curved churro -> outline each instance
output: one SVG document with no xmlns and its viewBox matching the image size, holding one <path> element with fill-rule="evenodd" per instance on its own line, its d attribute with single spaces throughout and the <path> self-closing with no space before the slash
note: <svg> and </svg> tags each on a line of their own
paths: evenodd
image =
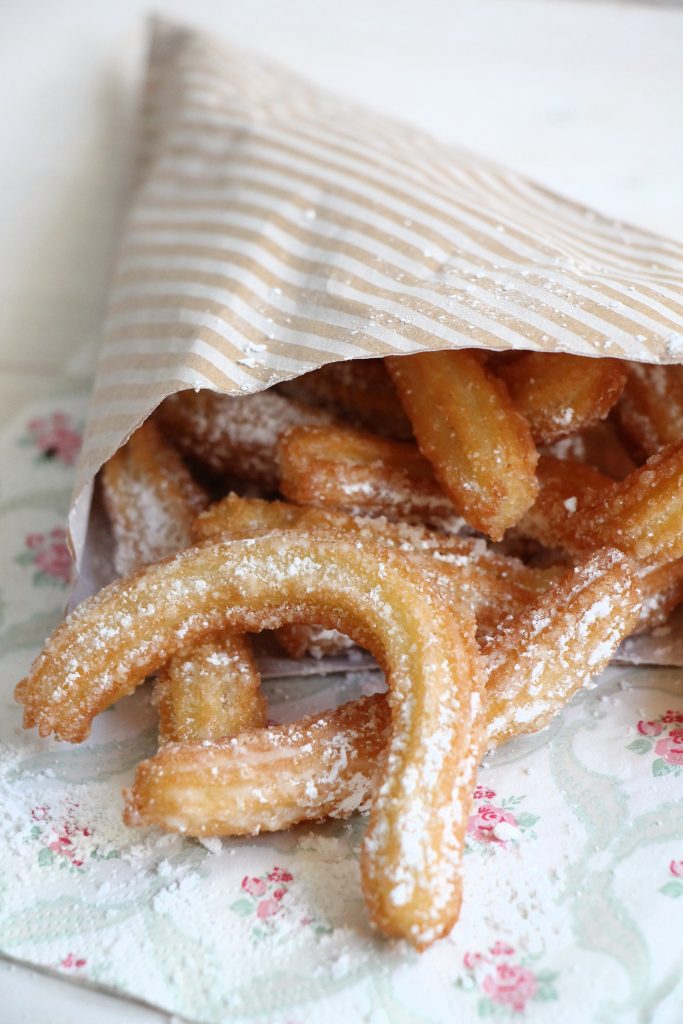
<svg viewBox="0 0 683 1024">
<path fill-rule="evenodd" d="M 223 834 L 246 834 L 279 829 L 325 816 L 344 817 L 368 802 L 389 735 L 390 721 L 386 696 L 377 694 L 289 725 L 249 731 L 210 747 L 198 743 L 168 746 L 138 767 L 133 787 L 127 794 L 126 819 L 129 824 L 155 824 L 196 834 L 208 823 L 208 830 Z M 575 692 L 600 672 L 632 626 L 640 604 L 639 588 L 628 559 L 616 551 L 602 551 L 579 565 L 488 643 L 487 689 L 483 712 L 488 746 L 496 746 L 512 736 L 541 729 Z"/>
<path fill-rule="evenodd" d="M 447 534 L 412 524 L 389 522 L 384 518 L 355 517 L 341 512 L 241 497 L 232 494 L 213 505 L 198 517 L 193 528 L 193 536 L 200 541 L 222 536 L 226 539 L 239 539 L 272 529 L 330 529 L 347 531 L 407 554 L 426 555 L 433 559 L 435 569 L 454 576 L 457 599 L 467 603 L 475 615 L 480 632 L 490 633 L 506 618 L 528 603 L 561 575 L 561 570 L 554 568 L 537 569 L 526 566 L 520 560 L 494 552 L 484 540 Z M 306 648 L 305 633 L 309 626 L 284 626 L 278 633 L 286 649 L 301 654 Z M 331 637 L 326 637 L 327 652 L 340 648 Z M 311 643 L 319 641 L 311 634 Z"/>
<path fill-rule="evenodd" d="M 388 676 L 392 732 L 361 856 L 363 883 L 372 918 L 388 934 L 403 936 L 420 948 L 450 930 L 458 914 L 461 887 L 459 865 L 466 820 L 464 808 L 476 770 L 481 733 L 477 723 L 482 675 L 470 613 L 445 607 L 443 588 L 430 580 L 428 560 L 409 557 L 345 534 L 273 533 L 249 541 L 219 542 L 186 551 L 125 581 L 117 581 L 81 605 L 53 635 L 16 693 L 25 706 L 24 725 L 38 725 L 40 733 L 77 741 L 86 737 L 94 715 L 131 690 L 172 656 L 223 629 L 251 631 L 277 627 L 287 621 L 315 621 L 348 634 L 375 654 Z M 210 834 L 206 823 L 197 823 L 197 834 Z"/>
</svg>

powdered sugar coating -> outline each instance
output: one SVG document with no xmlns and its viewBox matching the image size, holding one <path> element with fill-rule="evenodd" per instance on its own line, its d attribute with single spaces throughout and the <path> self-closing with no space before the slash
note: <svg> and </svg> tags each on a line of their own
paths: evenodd
<svg viewBox="0 0 683 1024">
<path fill-rule="evenodd" d="M 345 817 L 367 804 L 382 752 L 389 738 L 389 713 L 386 699 L 371 696 L 318 716 L 313 715 L 292 724 L 242 731 L 239 735 L 207 745 L 198 743 L 172 744 L 164 747 L 154 758 L 140 765 L 127 799 L 126 821 L 133 825 L 154 823 L 175 830 L 180 822 L 183 831 L 193 835 L 252 834 L 283 829 L 304 820 L 313 821 L 323 817 Z"/>
<path fill-rule="evenodd" d="M 287 498 L 298 503 L 345 511 L 352 514 L 385 516 L 391 519 L 425 522 L 447 521 L 456 515 L 456 509 L 435 478 L 431 466 L 413 444 L 392 441 L 346 427 L 336 425 L 332 427 L 307 427 L 295 428 L 283 434 L 278 446 L 280 465 L 280 490 Z"/>
<path fill-rule="evenodd" d="M 602 670 L 620 643 L 634 629 L 641 606 L 641 597 L 634 566 L 622 553 L 613 549 L 605 549 L 587 558 L 568 574 L 560 584 L 541 596 L 536 604 L 522 612 L 512 624 L 505 626 L 483 646 L 488 664 L 488 732 L 491 739 L 512 735 L 527 723 L 539 729 L 562 707 L 575 691 L 585 685 Z"/>
<path fill-rule="evenodd" d="M 208 745 L 169 747 L 140 768 L 129 797 L 129 821 L 134 824 L 154 823 L 204 834 L 206 829 L 233 834 L 276 829 L 325 816 L 341 817 L 369 801 L 382 764 L 390 720 L 387 699 L 383 693 L 287 726 L 245 732 L 235 739 L 219 743 L 215 758 Z M 532 608 L 488 643 L 486 698 L 483 711 L 487 743 L 494 747 L 512 736 L 541 729 L 578 688 L 586 685 L 602 668 L 634 621 L 639 599 L 629 563 L 620 553 L 606 550 L 565 575 L 554 590 L 540 596 Z M 410 893 L 409 882 L 397 881 L 390 898 L 399 907 Z M 410 859 L 410 844 L 415 842 L 416 828 L 406 834 L 403 851 Z M 186 784 L 212 792 L 189 793 Z M 469 763 L 463 764 L 464 776 L 470 771 Z M 413 775 L 408 784 L 418 785 Z"/>
<path fill-rule="evenodd" d="M 114 583 L 80 606 L 55 633 L 16 693 L 25 706 L 25 724 L 76 742 L 86 736 L 93 716 L 134 687 L 175 654 L 223 629 L 246 631 L 277 627 L 287 621 L 314 621 L 344 631 L 373 652 L 385 666 L 389 686 L 392 733 L 365 843 L 363 861 L 364 887 L 373 919 L 387 933 L 405 936 L 420 947 L 449 930 L 456 918 L 460 895 L 459 855 L 464 837 L 463 803 L 470 791 L 482 730 L 476 725 L 482 676 L 471 614 L 444 608 L 443 589 L 429 580 L 429 563 L 341 533 L 300 533 L 292 530 L 243 541 L 210 543 L 188 550 L 129 579 Z M 389 895 L 396 884 L 406 881 L 404 821 L 420 852 L 412 854 L 410 896 L 399 909 Z"/>
<path fill-rule="evenodd" d="M 126 575 L 150 563 L 166 557 L 190 545 L 192 522 L 207 504 L 207 496 L 195 481 L 179 455 L 164 438 L 153 421 L 147 421 L 105 465 L 101 473 L 102 493 L 115 542 L 114 565 L 118 575 Z"/>
<path fill-rule="evenodd" d="M 332 418 L 326 411 L 303 405 L 274 390 L 270 389 L 251 395 L 234 397 L 215 393 L 208 390 L 180 392 L 167 398 L 157 411 L 156 416 L 163 428 L 186 456 L 196 460 L 216 475 L 230 475 L 271 487 L 277 485 L 279 474 L 276 446 L 279 435 L 292 426 L 328 423 Z"/>
<path fill-rule="evenodd" d="M 666 445 L 683 439 L 683 368 L 679 366 L 668 366 L 630 363 L 627 384 L 616 411 L 619 425 L 628 439 L 641 455 L 647 457 L 654 454 Z"/>
<path fill-rule="evenodd" d="M 517 559 L 494 552 L 483 538 L 454 536 L 405 522 L 392 522 L 383 517 L 354 516 L 333 510 L 298 506 L 276 501 L 270 502 L 231 494 L 213 505 L 196 520 L 194 534 L 201 540 L 219 536 L 236 539 L 256 535 L 269 529 L 337 529 L 346 531 L 405 554 L 426 555 L 435 561 L 432 569 L 448 590 L 450 578 L 455 574 L 454 601 L 467 603 L 476 616 L 479 633 L 485 635 L 559 577 L 559 569 L 531 569 Z M 296 625 L 279 631 L 286 649 L 296 658 L 316 643 L 308 626 Z M 326 636 L 324 653 L 341 648 L 341 637 Z"/>
<path fill-rule="evenodd" d="M 173 658 L 157 675 L 154 682 L 154 702 L 159 713 L 159 743 L 195 740 L 220 740 L 248 728 L 264 726 L 266 722 L 266 703 L 260 689 L 260 678 L 247 637 L 226 633 L 214 641 L 201 644 L 190 652 Z"/>
</svg>

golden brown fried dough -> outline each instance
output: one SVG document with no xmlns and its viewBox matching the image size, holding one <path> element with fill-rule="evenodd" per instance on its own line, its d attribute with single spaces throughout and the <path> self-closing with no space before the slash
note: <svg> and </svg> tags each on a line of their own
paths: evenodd
<svg viewBox="0 0 683 1024">
<path fill-rule="evenodd" d="M 126 816 L 130 824 L 155 824 L 196 834 L 245 834 L 276 830 L 325 816 L 344 817 L 368 803 L 390 733 L 389 708 L 383 694 L 303 719 L 295 724 L 248 731 L 228 741 L 209 746 L 197 744 L 172 745 L 139 766 L 132 790 L 128 793 Z M 633 624 L 641 600 L 628 559 L 616 551 L 603 551 L 585 560 L 487 644 L 488 676 L 484 714 L 488 746 L 494 746 L 513 736 L 541 729 L 575 692 L 599 673 Z"/>
<path fill-rule="evenodd" d="M 239 632 L 278 627 L 288 621 L 313 621 L 348 634 L 375 654 L 386 671 L 392 725 L 390 742 L 376 793 L 362 855 L 363 886 L 372 919 L 385 933 L 407 938 L 420 949 L 449 931 L 458 915 L 461 893 L 460 863 L 468 803 L 480 748 L 481 663 L 474 639 L 474 620 L 466 608 L 445 608 L 443 587 L 431 581 L 428 560 L 406 556 L 341 533 L 291 531 L 243 541 L 219 542 L 187 550 L 124 581 L 117 581 L 81 605 L 53 635 L 16 694 L 25 707 L 25 724 L 76 742 L 87 735 L 93 716 L 127 693 L 176 654 L 224 629 Z M 208 834 L 205 823 L 198 822 L 199 834 Z"/>
<path fill-rule="evenodd" d="M 505 382 L 516 408 L 527 418 L 535 443 L 546 444 L 573 433 L 606 417 L 619 398 L 626 382 L 626 368 L 621 361 L 610 359 L 596 359 L 561 353 L 557 354 L 526 352 L 511 360 L 495 367 L 495 373 Z"/>
<path fill-rule="evenodd" d="M 583 507 L 594 493 L 608 489 L 614 484 L 611 480 L 589 465 L 571 460 L 558 459 L 551 456 L 540 456 L 538 467 L 539 493 L 535 503 L 518 524 L 517 531 L 523 535 L 549 548 L 564 547 L 574 551 L 570 523 L 578 509 Z"/>
<path fill-rule="evenodd" d="M 615 411 L 616 419 L 623 434 L 638 457 L 644 459 L 654 454 L 667 445 L 683 440 L 683 366 L 665 366 L 631 363 L 628 366 L 628 376 L 625 389 Z"/>
<path fill-rule="evenodd" d="M 125 575 L 188 546 L 193 520 L 208 502 L 208 497 L 195 481 L 179 455 L 167 442 L 154 422 L 148 421 L 105 463 L 101 474 L 102 494 L 115 542 L 114 565 L 118 575 Z"/>
<path fill-rule="evenodd" d="M 399 400 L 390 377 L 381 359 L 358 359 L 344 362 L 332 363 L 280 385 L 280 390 L 294 398 L 310 404 L 320 405 L 350 420 L 353 424 L 384 436 L 399 440 L 409 440 L 412 436 L 412 428 Z"/>
<path fill-rule="evenodd" d="M 662 450 L 621 481 L 600 483 L 600 474 L 593 470 L 595 484 L 585 488 L 581 496 L 573 495 L 558 502 L 554 497 L 566 483 L 565 470 L 558 468 L 553 477 L 553 487 L 542 485 L 541 499 L 520 525 L 520 530 L 545 544 L 563 547 L 574 553 L 586 552 L 602 546 L 614 546 L 646 565 L 652 566 L 676 560 L 683 555 L 683 440 Z M 577 475 L 589 469 L 585 466 L 578 472 L 574 462 L 570 473 Z M 545 471 L 542 464 L 539 475 L 542 481 Z M 561 515 L 563 506 L 567 515 Z"/>
<path fill-rule="evenodd" d="M 330 414 L 321 409 L 308 407 L 272 390 L 237 397 L 220 394 L 207 390 L 188 390 L 170 396 L 158 408 L 155 417 L 172 442 L 185 455 L 217 477 L 230 476 L 272 487 L 277 485 L 279 475 L 276 446 L 278 438 L 289 427 L 306 424 L 320 424 L 330 422 Z"/>
<path fill-rule="evenodd" d="M 471 526 L 498 541 L 506 530 L 514 525 L 534 502 L 537 491 L 535 472 L 537 456 L 528 423 L 515 408 L 504 384 L 469 350 L 460 350 L 387 358 L 385 361 L 412 425 L 420 451 L 432 465 L 436 476 L 457 510 Z"/>
<path fill-rule="evenodd" d="M 265 726 L 267 706 L 260 689 L 260 678 L 247 637 L 224 634 L 219 639 L 199 645 L 189 653 L 172 658 L 155 678 L 153 699 L 159 714 L 159 742 L 212 741 L 223 739 L 247 729 Z"/>
<path fill-rule="evenodd" d="M 436 480 L 430 465 L 413 444 L 392 441 L 346 427 L 321 426 L 293 428 L 282 436 L 278 446 L 280 462 L 280 490 L 290 501 L 355 513 L 430 523 L 453 520 L 458 517 L 455 508 Z"/>
<path fill-rule="evenodd" d="M 520 560 L 499 554 L 488 547 L 483 539 L 456 536 L 405 523 L 392 523 L 383 518 L 356 517 L 332 510 L 245 498 L 232 494 L 213 505 L 197 518 L 193 531 L 197 540 L 205 540 L 221 536 L 232 539 L 239 539 L 272 529 L 327 529 L 347 531 L 407 554 L 426 555 L 433 559 L 436 571 L 453 578 L 458 600 L 466 601 L 476 616 L 480 633 L 490 633 L 505 619 L 531 601 L 558 578 L 561 571 L 555 568 L 537 569 L 526 566 Z M 279 630 L 278 635 L 292 656 L 298 656 L 305 651 L 306 632 L 312 627 L 297 625 Z M 326 654 L 342 648 L 332 637 L 326 637 Z M 311 644 L 319 643 L 317 629 L 311 637 Z"/>
</svg>

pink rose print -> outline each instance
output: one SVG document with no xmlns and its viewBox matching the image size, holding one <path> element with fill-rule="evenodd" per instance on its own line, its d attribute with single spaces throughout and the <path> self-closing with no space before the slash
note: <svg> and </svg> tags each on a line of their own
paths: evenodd
<svg viewBox="0 0 683 1024">
<path fill-rule="evenodd" d="M 35 418 L 27 423 L 27 437 L 21 442 L 35 445 L 41 459 L 56 459 L 68 466 L 74 465 L 81 446 L 81 433 L 73 424 L 70 416 L 62 412 L 56 412 L 44 418 Z"/>
<path fill-rule="evenodd" d="M 293 881 L 293 877 L 291 873 L 276 866 L 272 871 L 268 873 L 267 877 L 270 882 L 283 882 L 285 883 Z"/>
<path fill-rule="evenodd" d="M 655 758 L 651 764 L 652 774 L 657 777 L 669 774 L 679 775 L 683 769 L 683 713 L 670 709 L 658 718 L 646 721 L 640 719 L 635 727 L 640 736 L 627 745 L 627 749 L 639 755 L 654 754 Z"/>
<path fill-rule="evenodd" d="M 270 871 L 258 876 L 244 876 L 241 884 L 242 896 L 232 903 L 230 909 L 239 915 L 256 919 L 252 928 L 252 936 L 257 939 L 265 937 L 273 923 L 273 918 L 282 913 L 284 900 L 288 892 L 288 884 L 294 880 L 290 872 L 276 865 Z"/>
<path fill-rule="evenodd" d="M 496 794 L 494 790 L 483 787 L 478 784 L 473 793 L 473 800 L 480 800 L 484 799 L 489 800 L 495 798 Z"/>
<path fill-rule="evenodd" d="M 467 830 L 469 849 L 473 844 L 484 848 L 488 847 L 490 853 L 495 848 L 506 848 L 508 841 L 517 842 L 524 834 L 536 838 L 532 828 L 538 820 L 538 816 L 517 809 L 525 797 L 521 796 L 510 797 L 502 800 L 499 805 L 491 802 L 496 796 L 495 791 L 478 785 L 474 793 L 475 801 L 479 801 L 476 805 L 473 813 L 469 816 Z"/>
<path fill-rule="evenodd" d="M 673 730 L 669 736 L 658 741 L 655 746 L 655 752 L 671 765 L 679 766 L 683 765 L 683 730 Z"/>
<path fill-rule="evenodd" d="M 290 883 L 294 883 L 294 877 L 291 872 L 276 865 L 270 870 L 258 876 L 243 876 L 240 897 L 229 906 L 232 911 L 241 916 L 252 919 L 251 935 L 254 940 L 261 940 L 273 934 L 276 919 L 297 913 L 287 898 L 290 892 Z M 327 933 L 332 930 L 327 926 L 322 924 L 309 914 L 304 914 L 297 920 L 301 926 L 311 928 L 316 935 Z"/>
<path fill-rule="evenodd" d="M 256 897 L 262 896 L 267 890 L 267 886 L 266 882 L 259 878 L 249 878 L 246 875 L 242 881 L 242 889 L 246 891 L 249 895 Z"/>
<path fill-rule="evenodd" d="M 507 963 L 500 963 L 495 966 L 495 972 L 486 976 L 483 981 L 482 988 L 492 1001 L 497 1004 L 511 1007 L 513 1011 L 519 1013 L 525 1011 L 527 1002 L 535 996 L 538 986 L 535 976 L 531 971 L 519 965 L 511 965 Z"/>
<path fill-rule="evenodd" d="M 263 919 L 271 917 L 277 913 L 280 909 L 280 905 L 275 898 L 271 898 L 262 901 L 258 904 L 256 913 L 258 918 Z"/>
<path fill-rule="evenodd" d="M 64 969 L 81 969 L 87 965 L 87 958 L 76 957 L 74 953 L 70 952 L 64 959 L 60 961 L 58 967 Z"/>
<path fill-rule="evenodd" d="M 558 999 L 554 984 L 558 973 L 547 970 L 539 970 L 531 967 L 530 962 L 539 958 L 524 958 L 517 955 L 514 946 L 499 940 L 485 952 L 467 952 L 463 959 L 464 975 L 458 978 L 455 985 L 480 992 L 478 1011 L 480 1016 L 523 1014 L 530 1001 L 548 1001 Z"/>
<path fill-rule="evenodd" d="M 511 946 L 498 940 L 490 950 L 491 954 L 495 956 L 509 956 L 514 954 L 514 948 Z"/>
<path fill-rule="evenodd" d="M 19 564 L 34 566 L 33 582 L 38 585 L 49 583 L 63 585 L 68 584 L 71 576 L 72 561 L 70 553 L 66 543 L 66 531 L 60 527 L 56 527 L 46 534 L 40 533 L 29 533 L 25 539 L 26 550 L 15 558 Z"/>
<path fill-rule="evenodd" d="M 659 890 L 659 892 L 671 898 L 678 898 L 683 896 L 683 860 L 679 860 L 673 859 L 669 865 L 669 874 L 671 877 Z"/>
<path fill-rule="evenodd" d="M 68 802 L 64 810 L 53 815 L 48 805 L 38 805 L 31 810 L 31 818 L 34 823 L 29 831 L 29 839 L 39 842 L 40 848 L 37 858 L 38 863 L 41 867 L 54 866 L 80 872 L 84 870 L 86 859 L 95 860 L 111 859 L 119 856 L 119 851 L 113 848 L 105 853 L 93 839 L 93 828 L 79 822 L 79 809 L 77 803 Z"/>
<path fill-rule="evenodd" d="M 505 822 L 514 829 L 518 828 L 514 815 L 500 807 L 489 804 L 481 804 L 474 815 L 469 815 L 467 831 L 476 840 L 480 842 L 497 842 L 504 846 L 504 841 L 508 834 L 508 830 L 498 829 L 498 835 L 495 828 Z"/>
<path fill-rule="evenodd" d="M 642 720 L 637 723 L 637 729 L 640 734 L 647 736 L 655 736 L 661 734 L 665 727 L 659 721 L 644 721 Z"/>
</svg>

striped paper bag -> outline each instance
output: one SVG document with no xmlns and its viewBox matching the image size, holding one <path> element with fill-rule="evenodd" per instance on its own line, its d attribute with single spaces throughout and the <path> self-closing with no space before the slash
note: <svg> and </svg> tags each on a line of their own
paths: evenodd
<svg viewBox="0 0 683 1024">
<path fill-rule="evenodd" d="M 553 194 L 522 177 L 327 92 L 279 66 L 187 28 L 156 21 L 153 28 L 136 175 L 110 297 L 103 342 L 70 519 L 71 534 L 82 577 L 90 575 L 83 561 L 93 479 L 102 464 L 166 396 L 185 388 L 207 388 L 234 395 L 254 392 L 332 361 L 447 348 L 530 349 L 670 363 L 683 359 L 683 245 L 601 216 Z"/>
</svg>

